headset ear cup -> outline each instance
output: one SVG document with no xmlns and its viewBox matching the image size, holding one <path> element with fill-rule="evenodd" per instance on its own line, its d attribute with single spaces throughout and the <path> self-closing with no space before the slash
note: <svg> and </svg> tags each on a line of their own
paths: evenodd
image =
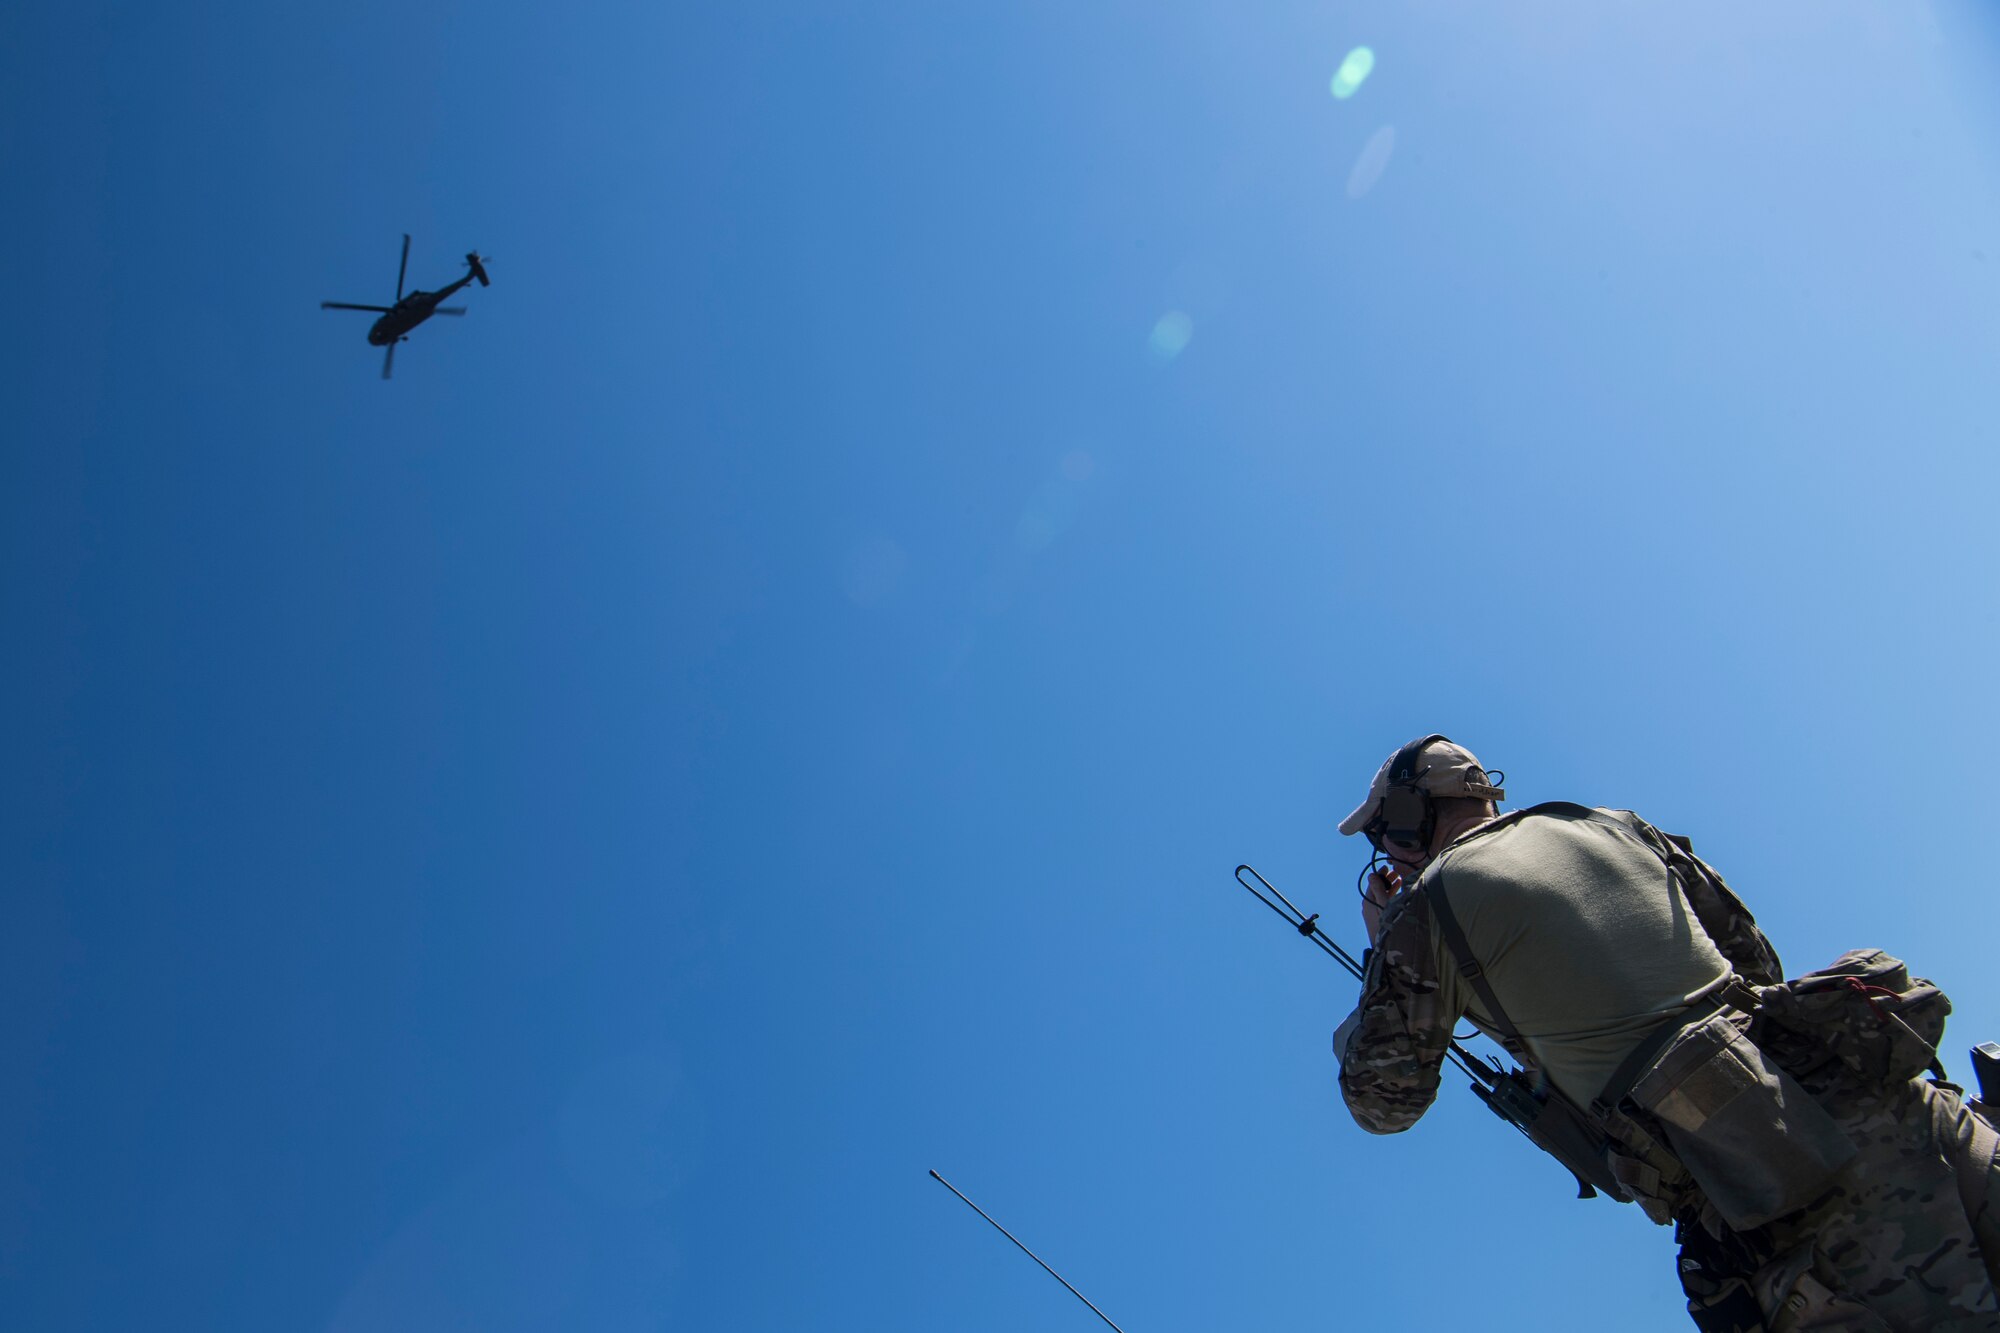
<svg viewBox="0 0 2000 1333">
<path fill-rule="evenodd" d="M 1384 794 L 1381 813 L 1384 839 L 1402 850 L 1420 848 L 1427 840 L 1429 802 L 1420 791 L 1409 787 L 1397 787 Z"/>
<path fill-rule="evenodd" d="M 1390 761 L 1388 784 L 1377 816 L 1383 840 L 1404 851 L 1419 852 L 1428 845 L 1434 822 L 1434 810 L 1431 799 L 1417 784 L 1420 777 L 1416 768 L 1426 747 L 1433 741 L 1447 741 L 1447 737 L 1435 733 L 1414 740 L 1402 747 Z"/>
</svg>

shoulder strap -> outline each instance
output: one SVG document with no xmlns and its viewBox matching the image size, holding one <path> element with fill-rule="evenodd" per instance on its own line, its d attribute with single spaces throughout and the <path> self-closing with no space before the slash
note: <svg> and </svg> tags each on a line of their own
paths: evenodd
<svg viewBox="0 0 2000 1333">
<path fill-rule="evenodd" d="M 1458 966 L 1459 973 L 1474 989 L 1494 1026 L 1500 1033 L 1510 1052 L 1525 1062 L 1527 1058 L 1524 1044 L 1492 988 L 1459 923 L 1444 891 L 1442 867 L 1424 878 L 1422 886 L 1444 939 Z"/>
</svg>

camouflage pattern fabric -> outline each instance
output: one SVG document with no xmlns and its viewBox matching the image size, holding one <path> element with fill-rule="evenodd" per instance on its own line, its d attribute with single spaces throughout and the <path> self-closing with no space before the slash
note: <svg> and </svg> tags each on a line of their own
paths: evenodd
<svg viewBox="0 0 2000 1333">
<path fill-rule="evenodd" d="M 1889 1088 L 1865 1092 L 1849 1088 L 1823 1102 L 1860 1150 L 1828 1194 L 1812 1206 L 1769 1224 L 1769 1241 L 1782 1256 L 1777 1266 L 1800 1270 L 1792 1283 L 1761 1281 L 1773 1330 L 1881 1327 L 1903 1333 L 1992 1333 L 2000 1328 L 2000 1303 L 1961 1200 L 1957 1169 L 1959 1119 L 1967 1114 L 1954 1090 L 1915 1080 Z M 1989 1163 L 1988 1196 L 2000 1193 L 2000 1180 Z M 1858 1304 L 1872 1321 L 1852 1310 Z"/>
<path fill-rule="evenodd" d="M 1336 1037 L 1341 1062 L 1339 1078 L 1341 1092 L 1356 1122 L 1372 1134 L 1396 1134 L 1413 1126 L 1434 1101 L 1453 1024 L 1461 1015 L 1445 1012 L 1440 996 L 1429 900 L 1419 892 L 1402 893 L 1384 913 L 1380 935 L 1367 960 L 1360 1004 Z"/>
<path fill-rule="evenodd" d="M 1992 1110 L 1982 1102 L 1965 1100 L 1962 1094 L 1932 1098 L 1937 1144 L 1957 1170 L 1961 1205 L 1970 1223 L 1991 1284 L 2000 1295 L 2000 1127 Z"/>
</svg>

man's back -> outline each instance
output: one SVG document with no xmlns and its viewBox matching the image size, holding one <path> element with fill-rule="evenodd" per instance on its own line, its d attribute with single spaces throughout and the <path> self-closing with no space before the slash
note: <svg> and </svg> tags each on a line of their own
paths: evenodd
<svg viewBox="0 0 2000 1333">
<path fill-rule="evenodd" d="M 1498 821 L 1452 845 L 1424 874 L 1422 885 L 1444 892 L 1475 956 L 1536 1061 L 1571 1100 L 1585 1106 L 1599 1093 L 1624 1056 L 1663 1020 L 1726 976 L 1731 969 L 1672 880 L 1664 860 L 1628 825 L 1561 810 L 1528 812 Z M 1491 1028 L 1433 920 L 1431 938 L 1440 983 L 1456 992 L 1446 997 L 1447 1010 L 1462 1009 L 1483 1028 Z"/>
</svg>

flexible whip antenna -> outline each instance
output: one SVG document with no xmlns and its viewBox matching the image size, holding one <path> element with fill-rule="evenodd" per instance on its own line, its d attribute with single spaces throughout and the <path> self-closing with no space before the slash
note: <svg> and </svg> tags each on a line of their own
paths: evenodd
<svg viewBox="0 0 2000 1333">
<path fill-rule="evenodd" d="M 927 1173 L 964 1202 L 1004 1236 L 1012 1242 L 1081 1301 L 1117 1333 L 1123 1333 L 1122 1329 L 1042 1260 L 1010 1233 L 934 1170 Z"/>
<path fill-rule="evenodd" d="M 1237 866 L 1235 877 L 1242 886 L 1291 925 L 1296 931 L 1318 947 L 1357 979 L 1363 979 L 1364 970 L 1360 962 L 1318 927 L 1319 914 L 1306 915 L 1250 865 Z M 1485 1061 L 1465 1049 L 1454 1036 L 1448 1043 L 1447 1056 L 1460 1071 L 1491 1087 L 1499 1072 L 1497 1068 L 1489 1069 Z M 1259 891 L 1258 884 L 1272 896 Z M 1256 884 L 1245 878 L 1246 873 Z"/>
</svg>

